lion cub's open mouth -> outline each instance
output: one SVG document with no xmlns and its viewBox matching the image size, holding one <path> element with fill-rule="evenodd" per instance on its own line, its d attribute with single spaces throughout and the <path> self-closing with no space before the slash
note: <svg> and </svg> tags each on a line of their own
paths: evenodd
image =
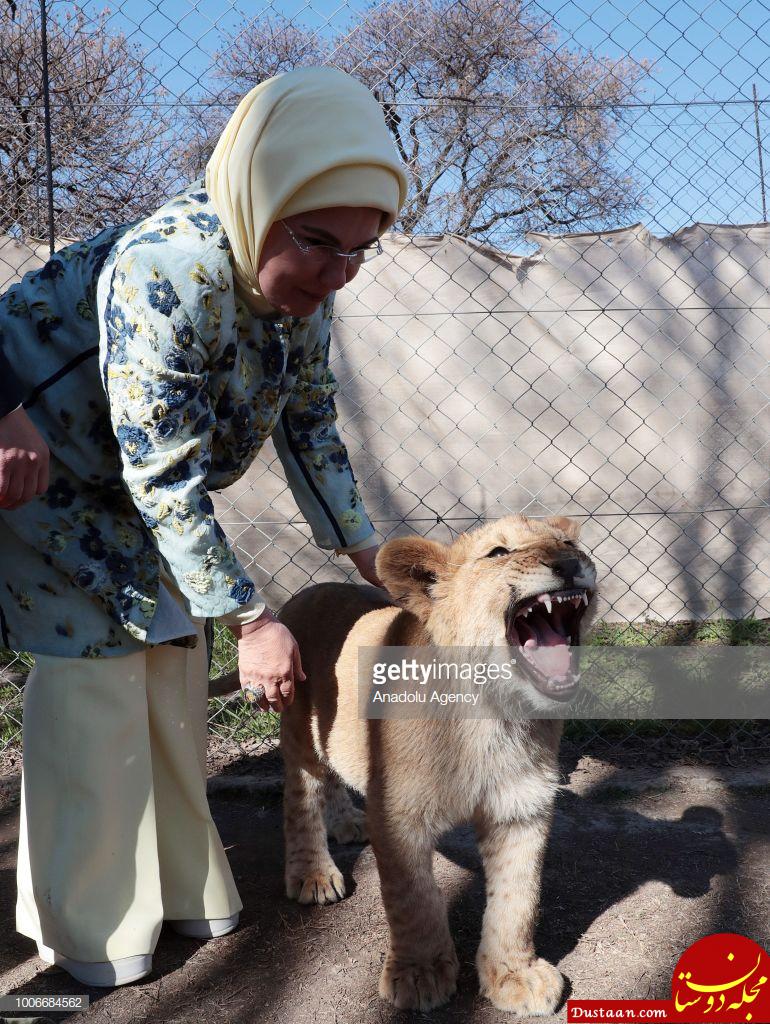
<svg viewBox="0 0 770 1024">
<path fill-rule="evenodd" d="M 538 691 L 552 699 L 563 701 L 570 699 L 577 688 L 580 676 L 578 669 L 576 648 L 580 645 L 580 622 L 592 596 L 592 591 L 575 588 L 544 593 L 526 598 L 513 604 L 506 613 L 506 636 L 509 646 L 520 649 L 517 664 L 523 668 Z"/>
</svg>

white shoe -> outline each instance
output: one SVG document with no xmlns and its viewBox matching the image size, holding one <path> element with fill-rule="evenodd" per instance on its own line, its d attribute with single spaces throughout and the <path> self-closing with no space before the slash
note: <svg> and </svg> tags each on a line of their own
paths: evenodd
<svg viewBox="0 0 770 1024">
<path fill-rule="evenodd" d="M 187 937 L 205 939 L 222 936 L 235 930 L 239 922 L 239 911 L 230 917 L 218 919 L 201 919 L 167 920 L 166 923 L 176 932 Z"/>
<path fill-rule="evenodd" d="M 88 986 L 101 987 L 113 987 L 128 984 L 147 976 L 152 971 L 152 954 L 137 955 L 106 962 L 85 962 L 71 959 L 55 952 L 52 948 L 37 943 L 38 954 L 44 962 L 62 967 L 75 979 Z"/>
</svg>

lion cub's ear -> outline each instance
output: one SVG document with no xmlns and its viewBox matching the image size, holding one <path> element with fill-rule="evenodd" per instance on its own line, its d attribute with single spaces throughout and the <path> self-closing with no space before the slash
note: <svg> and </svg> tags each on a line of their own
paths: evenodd
<svg viewBox="0 0 770 1024">
<path fill-rule="evenodd" d="M 549 525 L 565 533 L 573 541 L 577 541 L 581 528 L 581 524 L 574 520 L 561 516 L 555 516 L 543 520 L 544 524 Z"/>
<path fill-rule="evenodd" d="M 376 558 L 376 573 L 392 597 L 423 620 L 427 619 L 431 606 L 430 587 L 436 582 L 439 575 L 447 566 L 449 549 L 439 543 L 419 537 L 393 539 L 381 545 Z"/>
</svg>

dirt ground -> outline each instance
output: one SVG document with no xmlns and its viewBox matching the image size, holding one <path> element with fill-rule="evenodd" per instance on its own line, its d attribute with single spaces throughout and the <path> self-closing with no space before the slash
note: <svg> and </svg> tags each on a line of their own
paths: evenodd
<svg viewBox="0 0 770 1024">
<path fill-rule="evenodd" d="M 491 1024 L 513 1019 L 479 996 L 474 964 L 484 904 L 483 877 L 472 831 L 461 827 L 445 837 L 435 858 L 436 875 L 445 894 L 461 966 L 457 997 L 445 1007 L 428 1014 L 397 1012 L 377 997 L 377 979 L 386 948 L 386 931 L 374 859 L 369 846 L 331 847 L 351 894 L 337 906 L 305 908 L 287 901 L 282 888 L 280 762 L 270 753 L 255 773 L 210 779 L 211 808 L 229 854 L 244 906 L 238 931 L 208 943 L 182 938 L 164 928 L 155 953 L 153 974 L 143 982 L 117 989 L 84 989 L 67 974 L 38 960 L 33 943 L 13 930 L 18 803 L 13 784 L 6 785 L 6 807 L 0 818 L 0 982 L 2 993 L 49 994 L 90 993 L 91 1009 L 67 1018 L 92 1024 L 112 1022 L 259 1024 L 363 1024 L 425 1020 L 458 1024 Z M 741 766 L 687 765 L 663 759 L 655 768 L 566 754 L 563 761 L 564 783 L 546 859 L 537 949 L 569 978 L 565 994 L 580 998 L 668 998 L 672 969 L 683 949 L 702 935 L 719 931 L 739 931 L 768 948 L 769 896 L 770 763 L 753 760 Z M 564 1005 L 555 1017 L 538 1020 L 565 1020 Z"/>
</svg>

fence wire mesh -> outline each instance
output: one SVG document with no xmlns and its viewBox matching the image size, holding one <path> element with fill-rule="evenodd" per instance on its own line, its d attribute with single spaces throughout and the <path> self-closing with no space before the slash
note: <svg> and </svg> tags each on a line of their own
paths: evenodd
<svg viewBox="0 0 770 1024">
<path fill-rule="evenodd" d="M 383 250 L 336 298 L 332 348 L 340 422 L 368 512 L 383 539 L 410 531 L 444 541 L 488 518 L 515 512 L 578 517 L 602 581 L 601 641 L 617 643 L 768 643 L 769 546 L 770 242 L 765 184 L 770 12 L 767 2 L 688 4 L 450 0 L 249 5 L 222 0 L 132 0 L 112 6 L 15 0 L 0 14 L 0 291 L 46 260 L 51 247 L 143 216 L 199 175 L 236 101 L 256 83 L 294 67 L 327 63 L 353 74 L 375 93 L 412 180 L 410 196 Z M 218 519 L 258 588 L 275 608 L 308 583 L 356 576 L 313 546 L 269 442 L 241 482 L 214 496 Z M 587 751 L 677 738 L 694 749 L 767 750 L 761 723 L 670 723 L 624 731 L 583 723 L 572 736 Z M 248 717 L 233 699 L 211 700 L 211 744 L 222 762 L 272 743 L 274 719 Z M 2 680 L 2 749 L 13 761 L 19 740 L 23 683 L 31 657 L 7 651 Z M 215 628 L 212 675 L 234 668 L 237 652 L 229 632 Z"/>
</svg>

